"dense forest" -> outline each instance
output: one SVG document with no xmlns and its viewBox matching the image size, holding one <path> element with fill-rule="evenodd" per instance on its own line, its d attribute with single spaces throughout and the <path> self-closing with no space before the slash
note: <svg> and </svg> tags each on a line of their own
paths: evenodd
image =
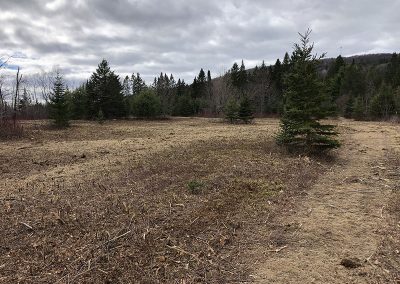
<svg viewBox="0 0 400 284">
<path fill-rule="evenodd" d="M 211 78 L 211 72 L 202 69 L 190 84 L 180 79 L 176 80 L 174 76 L 162 73 L 150 84 L 146 83 L 137 72 L 122 79 L 111 69 L 107 61 L 103 60 L 88 80 L 78 88 L 68 89 L 64 84 L 62 91 L 66 104 L 65 109 L 70 119 L 103 119 L 133 117 L 200 116 L 224 116 L 233 122 L 233 111 L 241 112 L 247 122 L 253 115 L 260 116 L 277 116 L 283 113 L 283 97 L 288 73 L 292 67 L 293 55 L 286 53 L 282 59 L 277 59 L 274 65 L 267 66 L 264 62 L 252 69 L 246 69 L 244 63 L 235 63 L 223 77 Z M 321 89 L 329 99 L 327 103 L 336 115 L 357 119 L 390 119 L 400 114 L 400 54 L 389 54 L 367 55 L 348 58 L 325 59 L 320 61 L 318 69 L 319 79 L 323 87 Z M 17 74 L 16 85 L 7 101 L 0 85 L 0 108 L 2 117 L 18 116 L 19 119 L 46 118 L 51 108 L 52 85 L 55 79 L 47 78 L 47 86 L 41 86 L 41 96 L 43 100 L 30 96 L 31 88 L 23 85 Z"/>
</svg>

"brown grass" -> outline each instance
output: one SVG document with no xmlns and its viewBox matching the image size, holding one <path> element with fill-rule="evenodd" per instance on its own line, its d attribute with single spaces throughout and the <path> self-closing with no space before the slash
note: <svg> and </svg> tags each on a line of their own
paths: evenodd
<svg viewBox="0 0 400 284">
<path fill-rule="evenodd" d="M 392 196 L 388 205 L 382 208 L 382 216 L 386 216 L 388 225 L 384 233 L 384 237 L 375 256 L 378 269 L 382 269 L 384 273 L 378 273 L 378 280 L 376 283 L 400 283 L 400 169 L 400 152 L 391 151 L 388 155 L 388 162 L 389 168 L 386 172 L 386 177 L 395 180 L 395 186 L 393 189 Z"/>
<path fill-rule="evenodd" d="M 322 162 L 303 157 L 288 156 L 277 149 L 272 137 L 277 125 L 276 121 L 262 120 L 251 126 L 228 126 L 198 119 L 188 119 L 169 122 L 110 122 L 103 126 L 92 123 L 77 123 L 70 129 L 60 131 L 46 130 L 36 125 L 30 125 L 31 138 L 18 144 L 4 144 L 0 153 L 3 183 L 0 188 L 0 239 L 0 283 L 134 283 L 236 283 L 252 280 L 250 276 L 261 247 L 273 250 L 285 246 L 284 231 L 295 230 L 297 226 L 275 223 L 275 215 L 289 214 L 298 201 L 325 168 Z M 196 185 L 196 192 L 190 189 L 191 182 Z"/>
</svg>

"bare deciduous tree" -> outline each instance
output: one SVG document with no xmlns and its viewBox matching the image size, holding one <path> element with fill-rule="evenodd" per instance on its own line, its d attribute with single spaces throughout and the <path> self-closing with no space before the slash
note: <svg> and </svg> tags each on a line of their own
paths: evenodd
<svg viewBox="0 0 400 284">
<path fill-rule="evenodd" d="M 50 94 L 51 94 L 52 88 L 54 84 L 54 80 L 56 72 L 53 70 L 54 71 L 47 72 L 43 72 L 33 75 L 32 82 L 34 87 L 33 89 L 35 93 L 35 97 L 37 98 L 38 97 L 36 93 L 37 92 L 39 93 L 41 98 L 47 102 L 48 102 Z"/>
</svg>

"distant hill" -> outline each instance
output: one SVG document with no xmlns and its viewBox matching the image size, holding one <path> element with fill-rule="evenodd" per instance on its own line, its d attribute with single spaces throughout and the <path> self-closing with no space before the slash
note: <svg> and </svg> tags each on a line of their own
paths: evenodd
<svg viewBox="0 0 400 284">
<path fill-rule="evenodd" d="M 349 57 L 342 56 L 346 63 L 352 63 L 353 59 L 356 64 L 367 65 L 375 65 L 388 63 L 388 62 L 392 56 L 392 53 L 380 53 L 378 54 L 367 54 L 348 56 Z M 337 58 L 326 58 L 322 60 L 323 63 L 328 64 L 332 63 Z"/>
</svg>

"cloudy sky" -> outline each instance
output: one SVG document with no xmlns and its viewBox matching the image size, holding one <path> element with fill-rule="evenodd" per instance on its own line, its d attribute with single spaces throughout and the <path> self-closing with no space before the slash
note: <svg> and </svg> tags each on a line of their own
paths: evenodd
<svg viewBox="0 0 400 284">
<path fill-rule="evenodd" d="M 347 55 L 367 53 L 394 52 L 400 51 L 400 0 L 279 0 L 201 0 L 46 0 L 0 0 L 0 7 L 0 57 L 13 56 L 8 63 L 9 70 L 19 65 L 25 73 L 33 73 L 42 70 L 49 70 L 57 65 L 69 79 L 81 80 L 88 77 L 102 58 L 106 58 L 120 76 L 139 71 L 148 82 L 162 71 L 191 81 L 200 68 L 210 69 L 214 78 L 224 72 L 236 61 L 243 59 L 247 67 L 252 67 L 264 59 L 268 63 L 272 63 L 286 51 L 291 51 L 293 43 L 298 39 L 297 32 L 303 32 L 309 27 L 313 29 L 312 37 L 318 53 L 327 52 L 328 57 L 335 57 L 340 53 Z"/>
</svg>

